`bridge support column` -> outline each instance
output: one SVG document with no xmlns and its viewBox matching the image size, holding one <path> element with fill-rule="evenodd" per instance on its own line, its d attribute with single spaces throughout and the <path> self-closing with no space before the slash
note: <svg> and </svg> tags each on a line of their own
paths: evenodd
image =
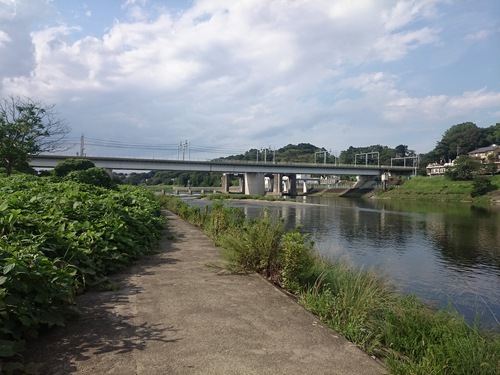
<svg viewBox="0 0 500 375">
<path fill-rule="evenodd" d="M 273 174 L 273 190 L 271 191 L 277 195 L 281 196 L 283 191 L 282 179 L 283 175 L 279 173 L 275 174 Z"/>
<path fill-rule="evenodd" d="M 231 180 L 230 176 L 228 173 L 224 173 L 221 178 L 221 184 L 222 192 L 226 194 L 228 194 Z"/>
<path fill-rule="evenodd" d="M 265 195 L 264 173 L 251 172 L 253 173 L 245 173 L 244 178 L 245 182 L 244 187 L 244 194 L 249 195 Z"/>
<path fill-rule="evenodd" d="M 307 187 L 307 182 L 304 180 L 303 182 L 302 180 L 303 186 L 302 192 L 305 194 L 306 194 L 308 190 Z"/>
<path fill-rule="evenodd" d="M 297 181 L 296 174 L 290 174 L 288 175 L 289 181 L 289 187 L 288 192 L 290 196 L 296 196 L 297 194 Z"/>
</svg>

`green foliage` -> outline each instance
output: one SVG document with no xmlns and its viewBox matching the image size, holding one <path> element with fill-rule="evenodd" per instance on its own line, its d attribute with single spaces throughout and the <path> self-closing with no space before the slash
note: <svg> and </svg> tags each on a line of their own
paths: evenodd
<svg viewBox="0 0 500 375">
<path fill-rule="evenodd" d="M 317 314 L 330 326 L 371 353 L 380 354 L 380 343 L 377 336 L 376 328 L 385 311 L 389 308 L 395 296 L 394 292 L 380 275 L 372 271 L 362 270 L 356 270 L 344 263 L 323 262 L 316 265 L 321 272 L 314 286 L 305 290 L 300 296 L 300 302 Z"/>
<path fill-rule="evenodd" d="M 272 280 L 277 281 L 279 278 L 279 261 L 278 257 L 280 253 L 281 243 L 281 238 L 284 233 L 284 226 L 283 221 L 272 218 L 264 211 L 262 217 L 249 221 L 245 221 L 243 226 L 239 228 L 237 227 L 227 231 L 220 239 L 220 243 L 223 248 L 223 256 L 227 262 L 228 268 L 237 271 L 243 271 L 260 272 Z"/>
<path fill-rule="evenodd" d="M 96 167 L 91 167 L 90 169 L 80 170 L 71 171 L 66 175 L 65 180 L 72 181 L 89 184 L 95 186 L 102 187 L 110 189 L 116 189 L 116 184 L 108 173 L 104 169 Z"/>
<path fill-rule="evenodd" d="M 161 214 L 160 205 L 153 194 L 128 186 L 115 191 L 71 181 L 55 182 L 51 179 L 25 175 L 14 175 L 0 180 L 0 357 L 10 357 L 22 350 L 24 341 L 35 336 L 41 327 L 64 324 L 65 309 L 69 307 L 76 292 L 93 285 L 99 286 L 106 282 L 106 274 L 117 271 L 144 253 L 152 252 L 164 228 L 164 220 Z"/>
<path fill-rule="evenodd" d="M 486 129 L 477 127 L 477 125 L 471 122 L 467 122 L 451 126 L 445 133 L 442 138 L 437 144 L 433 151 L 439 159 L 446 160 L 451 160 L 456 158 L 460 155 L 463 155 L 477 148 L 487 146 L 488 142 L 486 139 L 488 132 Z"/>
<path fill-rule="evenodd" d="M 69 173 L 73 171 L 80 171 L 89 169 L 95 167 L 94 163 L 88 159 L 78 158 L 69 158 L 57 164 L 54 168 L 54 172 L 56 176 L 61 177 L 65 177 Z"/>
<path fill-rule="evenodd" d="M 407 156 L 413 156 L 414 152 L 410 150 L 404 145 L 397 146 L 397 149 L 393 149 L 386 146 L 378 145 L 373 145 L 366 147 L 355 147 L 351 146 L 346 150 L 341 152 L 339 157 L 340 163 L 347 164 L 360 164 L 377 165 L 378 162 L 381 165 L 391 165 L 391 159 L 399 155 L 403 152 Z M 378 152 L 378 156 L 373 154 L 367 155 L 358 155 L 360 154 L 371 153 Z"/>
<path fill-rule="evenodd" d="M 194 172 L 172 171 L 150 171 L 152 172 L 138 173 L 132 173 L 128 175 L 122 174 L 114 174 L 123 183 L 134 185 L 164 185 L 187 186 L 189 180 L 189 185 L 195 187 L 217 187 L 221 186 L 221 181 L 222 173 L 212 172 Z"/>
<path fill-rule="evenodd" d="M 297 230 L 286 232 L 282 237 L 281 283 L 284 288 L 297 294 L 304 286 L 308 284 L 313 273 L 312 271 L 315 259 L 313 255 L 313 243 L 307 241 L 308 235 L 302 235 Z"/>
<path fill-rule="evenodd" d="M 481 164 L 479 161 L 468 156 L 462 155 L 455 160 L 453 166 L 447 168 L 445 172 L 445 177 L 451 180 L 456 181 L 468 181 L 473 180 L 478 173 L 481 169 Z"/>
<path fill-rule="evenodd" d="M 475 198 L 476 197 L 484 195 L 491 191 L 495 190 L 495 188 L 490 178 L 486 177 L 475 177 L 472 183 L 472 186 L 471 197 Z"/>
<path fill-rule="evenodd" d="M 237 228 L 241 228 L 245 222 L 245 217 L 241 208 L 235 208 L 225 205 L 223 201 L 216 201 L 210 206 L 205 208 L 206 215 L 202 223 L 204 230 L 213 238 L 216 243 L 218 243 L 220 238 L 228 232 Z"/>
<path fill-rule="evenodd" d="M 491 144 L 495 144 L 500 145 L 500 123 L 496 123 L 496 124 L 489 127 L 488 130 L 487 141 Z"/>
<path fill-rule="evenodd" d="M 424 305 L 414 297 L 410 296 L 398 299 L 396 305 L 385 314 L 380 334 L 381 339 L 388 349 L 389 353 L 387 362 L 393 373 L 402 374 L 470 374 L 497 374 L 500 369 L 500 360 L 498 356 L 500 345 L 500 337 L 490 337 L 479 331 L 478 326 L 470 327 L 459 314 L 452 311 L 440 311 L 436 312 L 429 307 Z"/>
<path fill-rule="evenodd" d="M 61 148 L 60 140 L 69 132 L 69 128 L 60 120 L 55 120 L 54 115 L 53 106 L 47 106 L 39 102 L 32 101 L 31 99 L 22 99 L 18 97 L 11 96 L 8 98 L 0 100 L 0 163 L 5 169 L 6 175 L 9 176 L 15 170 L 25 171 L 29 169 L 29 155 L 47 151 L 51 151 Z"/>
</svg>

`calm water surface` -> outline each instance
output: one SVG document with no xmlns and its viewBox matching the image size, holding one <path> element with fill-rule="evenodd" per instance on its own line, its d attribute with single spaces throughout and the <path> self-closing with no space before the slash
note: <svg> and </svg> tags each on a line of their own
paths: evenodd
<svg viewBox="0 0 500 375">
<path fill-rule="evenodd" d="M 231 206 L 241 206 L 248 217 L 257 217 L 265 207 L 272 213 L 284 218 L 287 227 L 301 226 L 303 232 L 309 233 L 313 237 L 317 251 L 326 256 L 347 261 L 357 267 L 374 267 L 387 276 L 389 281 L 403 293 L 413 293 L 439 306 L 452 305 L 471 322 L 478 316 L 484 325 L 500 329 L 500 206 L 476 207 L 464 204 L 431 203 L 410 201 L 362 200 L 343 198 L 301 197 L 295 202 L 277 203 L 255 202 L 231 202 Z M 206 204 L 200 200 L 191 204 Z"/>
</svg>

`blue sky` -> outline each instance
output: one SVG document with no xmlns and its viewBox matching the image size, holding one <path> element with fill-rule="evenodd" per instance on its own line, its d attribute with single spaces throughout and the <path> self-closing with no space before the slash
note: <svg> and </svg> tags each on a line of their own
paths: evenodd
<svg viewBox="0 0 500 375">
<path fill-rule="evenodd" d="M 177 158 L 179 142 L 189 141 L 192 159 L 206 159 L 242 152 L 250 148 L 281 147 L 291 143 L 311 143 L 336 153 L 351 146 L 386 145 L 392 148 L 402 143 L 421 153 L 430 151 L 452 125 L 469 121 L 485 128 L 500 121 L 500 2 L 496 0 L 215 0 L 170 1 L 150 0 L 0 0 L 0 96 L 20 95 L 54 105 L 73 130 L 67 139 L 78 151 L 80 135 L 85 134 L 87 154 L 167 157 Z"/>
</svg>

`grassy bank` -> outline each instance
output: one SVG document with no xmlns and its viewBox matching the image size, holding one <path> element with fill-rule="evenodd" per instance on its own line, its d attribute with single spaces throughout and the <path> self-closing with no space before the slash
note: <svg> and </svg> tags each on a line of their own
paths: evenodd
<svg viewBox="0 0 500 375">
<path fill-rule="evenodd" d="M 259 272 L 271 282 L 294 294 L 301 304 L 320 317 L 323 322 L 356 344 L 368 353 L 382 358 L 393 374 L 500 374 L 500 336 L 484 332 L 478 326 L 470 327 L 456 311 L 435 310 L 411 296 L 401 296 L 378 274 L 369 270 L 354 269 L 342 263 L 332 263 L 318 256 L 307 236 L 302 234 L 298 230 L 286 231 L 282 220 L 270 216 L 264 211 L 259 219 L 247 220 L 240 209 L 230 207 L 219 201 L 202 209 L 189 206 L 178 198 L 161 197 L 164 206 L 189 221 L 199 226 L 221 246 L 226 268 L 236 272 Z"/>
<path fill-rule="evenodd" d="M 496 195 L 500 189 L 500 176 L 494 176 L 490 177 L 492 184 L 496 190 L 480 197 L 472 198 L 471 193 L 473 189 L 473 181 L 452 181 L 443 177 L 424 177 L 418 176 L 405 181 L 401 186 L 393 187 L 386 191 L 378 190 L 375 196 L 378 198 L 397 199 L 427 200 L 442 201 L 458 202 L 462 201 L 467 202 L 490 202 Z"/>
</svg>

